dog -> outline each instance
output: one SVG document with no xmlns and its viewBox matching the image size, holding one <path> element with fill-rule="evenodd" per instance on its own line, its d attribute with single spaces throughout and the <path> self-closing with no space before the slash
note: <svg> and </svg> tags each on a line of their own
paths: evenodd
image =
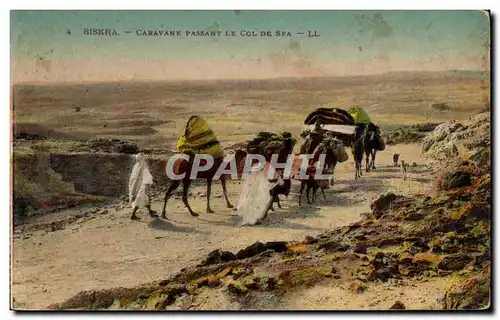
<svg viewBox="0 0 500 320">
<path fill-rule="evenodd" d="M 398 167 L 399 156 L 401 155 L 395 153 L 394 155 L 393 153 L 393 159 L 394 167 Z"/>
<path fill-rule="evenodd" d="M 408 170 L 409 164 L 403 160 L 401 162 L 401 170 L 403 178 L 403 180 L 406 180 L 407 176 L 407 172 Z"/>
</svg>

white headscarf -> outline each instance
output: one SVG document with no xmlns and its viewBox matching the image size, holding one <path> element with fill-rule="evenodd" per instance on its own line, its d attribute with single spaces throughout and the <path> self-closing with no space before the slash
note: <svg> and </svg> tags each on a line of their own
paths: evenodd
<svg viewBox="0 0 500 320">
<path fill-rule="evenodd" d="M 129 202 L 132 203 L 136 197 L 142 185 L 153 184 L 153 177 L 150 172 L 146 159 L 146 157 L 143 153 L 139 153 L 134 156 L 135 161 L 130 178 L 129 183 Z"/>
</svg>

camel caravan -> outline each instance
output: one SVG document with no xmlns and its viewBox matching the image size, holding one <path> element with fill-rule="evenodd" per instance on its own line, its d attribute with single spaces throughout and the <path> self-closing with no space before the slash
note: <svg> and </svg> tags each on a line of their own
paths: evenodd
<svg viewBox="0 0 500 320">
<path fill-rule="evenodd" d="M 236 211 L 241 218 L 240 225 L 255 225 L 266 219 L 269 211 L 274 211 L 274 204 L 281 208 L 279 195 L 289 196 L 293 180 L 301 184 L 297 203 L 301 206 L 304 189 L 307 204 L 315 203 L 318 189 L 326 201 L 325 189 L 331 188 L 334 184 L 334 172 L 336 164 L 347 161 L 349 157 L 346 148 L 350 148 L 355 166 L 354 180 L 362 176 L 362 161 L 365 156 L 365 171 L 375 169 L 375 156 L 377 151 L 382 151 L 386 148 L 379 127 L 372 123 L 367 113 L 357 105 L 347 111 L 339 108 L 319 108 L 310 113 L 304 121 L 304 128 L 300 135 L 303 141 L 297 154 L 293 151 L 298 141 L 288 132 L 278 133 L 260 132 L 242 148 L 237 149 L 233 154 L 225 155 L 219 141 L 205 119 L 199 116 L 191 116 L 176 143 L 177 153 L 168 160 L 166 172 L 170 182 L 165 194 L 161 218 L 167 219 L 166 206 L 170 198 L 178 187 L 182 184 L 182 201 L 192 216 L 200 216 L 189 206 L 188 195 L 191 182 L 196 179 L 206 180 L 206 213 L 214 213 L 210 206 L 211 187 L 214 180 L 220 180 L 227 207 L 234 208 L 227 196 L 227 180 L 244 179 Z M 131 220 L 139 220 L 135 213 L 139 208 L 146 207 L 151 217 L 157 217 L 156 211 L 151 210 L 147 189 L 154 182 L 143 154 L 137 154 L 129 185 L 129 198 L 134 207 Z"/>
</svg>

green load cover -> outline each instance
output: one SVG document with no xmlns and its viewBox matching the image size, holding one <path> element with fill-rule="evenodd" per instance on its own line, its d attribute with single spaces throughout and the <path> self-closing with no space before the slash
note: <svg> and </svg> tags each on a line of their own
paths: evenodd
<svg viewBox="0 0 500 320">
<path fill-rule="evenodd" d="M 358 106 L 354 106 L 349 109 L 348 113 L 353 117 L 356 124 L 361 123 L 367 124 L 371 122 L 371 120 L 369 116 L 364 109 Z"/>
</svg>

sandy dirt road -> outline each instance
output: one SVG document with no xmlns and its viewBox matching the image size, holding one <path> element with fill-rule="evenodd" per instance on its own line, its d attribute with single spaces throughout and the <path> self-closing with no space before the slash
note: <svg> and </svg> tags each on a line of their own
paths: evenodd
<svg viewBox="0 0 500 320">
<path fill-rule="evenodd" d="M 369 211 L 371 200 L 379 194 L 390 190 L 405 195 L 421 193 L 431 185 L 432 181 L 427 174 L 423 161 L 420 157 L 420 144 L 388 146 L 385 151 L 377 154 L 377 170 L 365 174 L 361 179 L 353 181 L 354 169 L 352 159 L 338 165 L 335 172 L 335 186 L 328 190 L 326 202 L 319 194 L 316 205 L 304 204 L 302 208 L 298 207 L 298 185 L 294 184 L 289 198 L 281 201 L 283 208 L 269 215 L 268 220 L 263 225 L 237 227 L 238 218 L 233 209 L 226 208 L 219 183 L 213 187 L 211 205 L 216 213 L 211 214 L 205 213 L 205 196 L 190 199 L 191 207 L 200 214 L 199 218 L 190 217 L 179 199 L 172 199 L 167 208 L 169 220 L 153 219 L 141 213 L 142 221 L 136 222 L 130 220 L 130 208 L 115 210 L 114 206 L 108 206 L 108 213 L 67 225 L 65 229 L 52 232 L 34 231 L 14 237 L 12 249 L 12 296 L 15 300 L 14 306 L 29 309 L 42 309 L 52 303 L 60 302 L 83 290 L 99 289 L 117 287 L 128 287 L 156 280 L 163 279 L 189 265 L 195 264 L 212 250 L 220 248 L 234 252 L 257 241 L 290 240 L 301 240 L 307 235 L 315 235 L 329 229 L 345 225 L 359 220 L 361 214 Z M 405 182 L 401 177 L 399 169 L 392 166 L 392 156 L 394 152 L 401 154 L 403 158 L 411 163 L 416 162 L 419 166 L 410 168 L 409 178 Z M 30 223 L 46 222 L 90 208 L 69 210 L 34 219 Z M 236 206 L 242 182 L 232 182 L 229 186 L 230 200 Z M 197 187 L 192 190 L 193 194 L 204 193 L 206 187 Z M 160 211 L 162 204 L 160 200 L 153 203 L 153 209 Z"/>
</svg>

